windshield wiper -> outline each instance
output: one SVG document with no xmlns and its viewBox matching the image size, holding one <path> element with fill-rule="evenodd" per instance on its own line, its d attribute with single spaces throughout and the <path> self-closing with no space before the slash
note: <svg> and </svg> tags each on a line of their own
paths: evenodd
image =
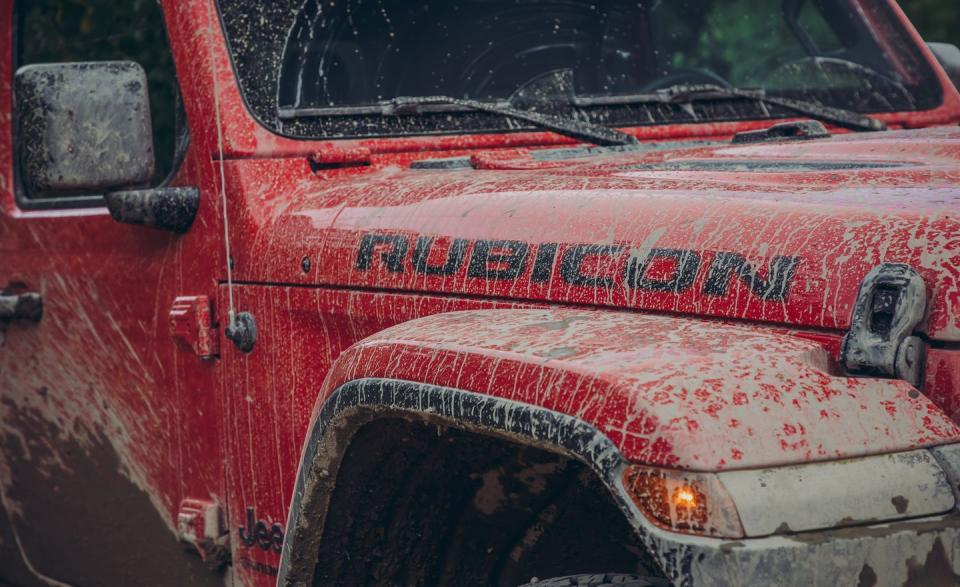
<svg viewBox="0 0 960 587">
<path fill-rule="evenodd" d="M 352 107 L 308 108 L 279 108 L 278 115 L 282 120 L 303 117 L 367 114 L 395 115 L 464 110 L 473 110 L 493 113 L 529 123 L 562 135 L 601 146 L 639 145 L 639 140 L 632 135 L 600 125 L 512 107 L 508 102 L 489 102 L 445 96 L 401 96 L 372 105 Z M 813 102 L 768 95 L 764 90 L 727 88 L 711 84 L 680 84 L 651 93 L 601 96 L 571 96 L 571 105 L 579 107 L 643 103 L 688 103 L 725 98 L 740 98 L 754 100 L 763 104 L 779 106 L 820 121 L 857 131 L 881 131 L 887 128 L 882 121 L 848 110 L 827 106 Z"/>
<path fill-rule="evenodd" d="M 399 97 L 380 102 L 380 113 L 384 115 L 413 114 L 421 112 L 424 107 L 443 105 L 455 106 L 466 109 L 493 113 L 529 123 L 562 135 L 601 146 L 633 145 L 640 143 L 636 137 L 620 131 L 600 125 L 511 107 L 502 103 L 489 103 L 475 100 L 441 96 L 425 96 L 423 97 Z"/>
<path fill-rule="evenodd" d="M 687 103 L 727 97 L 732 97 L 756 100 L 764 104 L 779 106 L 820 121 L 829 123 L 852 130 L 861 131 L 882 131 L 888 129 L 884 122 L 849 110 L 827 106 L 813 102 L 768 95 L 763 89 L 753 90 L 727 88 L 711 84 L 684 85 L 680 84 L 666 88 L 645 96 L 637 96 L 637 101 L 656 101 L 666 103 Z"/>
</svg>

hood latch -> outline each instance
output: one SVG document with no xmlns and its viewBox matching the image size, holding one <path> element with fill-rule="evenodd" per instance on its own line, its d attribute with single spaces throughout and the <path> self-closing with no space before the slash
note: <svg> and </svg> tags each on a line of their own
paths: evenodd
<svg viewBox="0 0 960 587">
<path fill-rule="evenodd" d="M 851 374 L 888 376 L 902 379 L 917 387 L 921 385 L 927 343 L 917 333 L 918 327 L 924 318 L 927 302 L 927 291 L 924 281 L 917 271 L 907 264 L 884 263 L 871 270 L 861 284 L 851 320 L 851 329 L 844 338 L 841 349 L 841 362 Z"/>
</svg>

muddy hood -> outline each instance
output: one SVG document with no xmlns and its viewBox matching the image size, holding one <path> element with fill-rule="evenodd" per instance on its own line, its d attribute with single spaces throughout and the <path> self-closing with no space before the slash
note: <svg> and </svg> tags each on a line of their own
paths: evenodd
<svg viewBox="0 0 960 587">
<path fill-rule="evenodd" d="M 925 279 L 930 298 L 924 328 L 932 339 L 960 342 L 960 128 L 850 135 L 822 140 L 741 146 L 724 143 L 652 148 L 635 152 L 573 151 L 474 155 L 471 166 L 451 169 L 412 169 L 393 165 L 355 174 L 349 181 L 307 178 L 247 229 L 254 231 L 253 255 L 240 264 L 239 279 L 444 294 L 634 309 L 839 330 L 847 329 L 859 285 L 870 270 L 884 262 L 911 264 Z M 300 260 L 314 259 L 314 269 L 305 273 Z M 263 173 L 248 182 L 263 182 Z"/>
</svg>

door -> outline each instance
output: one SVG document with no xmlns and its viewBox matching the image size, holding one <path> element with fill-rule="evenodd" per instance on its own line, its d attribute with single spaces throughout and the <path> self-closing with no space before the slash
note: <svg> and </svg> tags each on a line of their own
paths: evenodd
<svg viewBox="0 0 960 587">
<path fill-rule="evenodd" d="M 216 256 L 218 225 L 211 221 L 183 236 L 114 222 L 100 193 L 52 193 L 33 198 L 17 174 L 23 144 L 18 141 L 11 83 L 16 69 L 26 64 L 127 59 L 140 63 L 147 72 L 157 169 L 151 184 L 200 185 L 197 149 L 189 145 L 186 121 L 178 106 L 177 79 L 161 8 L 156 0 L 27 0 L 0 3 L 0 289 L 7 300 L 31 294 L 42 299 L 43 313 L 38 322 L 25 317 L 0 321 L 0 583 L 17 585 L 224 584 L 177 540 L 175 519 L 182 498 L 216 499 L 222 485 L 214 389 L 217 359 L 203 359 L 173 343 L 167 316 L 177 295 L 216 294 Z"/>
</svg>

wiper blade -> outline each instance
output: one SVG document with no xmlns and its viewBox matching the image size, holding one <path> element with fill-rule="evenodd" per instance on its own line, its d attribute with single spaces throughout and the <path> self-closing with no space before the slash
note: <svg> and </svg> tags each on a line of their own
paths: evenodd
<svg viewBox="0 0 960 587">
<path fill-rule="evenodd" d="M 620 131 L 600 125 L 511 107 L 502 103 L 489 103 L 475 100 L 441 96 L 426 96 L 422 97 L 398 97 L 380 103 L 382 115 L 419 113 L 422 107 L 449 105 L 466 109 L 493 113 L 529 123 L 562 135 L 601 146 L 633 145 L 640 143 L 636 137 Z"/>
<path fill-rule="evenodd" d="M 735 97 L 755 100 L 767 104 L 783 107 L 808 117 L 852 130 L 863 131 L 882 131 L 887 129 L 886 124 L 881 121 L 849 110 L 826 106 L 813 102 L 768 95 L 764 90 L 749 90 L 723 87 L 711 84 L 699 84 L 697 85 L 678 85 L 660 90 L 655 94 L 648 96 L 648 100 L 669 103 L 685 103 L 713 99 L 720 97 Z"/>
</svg>

